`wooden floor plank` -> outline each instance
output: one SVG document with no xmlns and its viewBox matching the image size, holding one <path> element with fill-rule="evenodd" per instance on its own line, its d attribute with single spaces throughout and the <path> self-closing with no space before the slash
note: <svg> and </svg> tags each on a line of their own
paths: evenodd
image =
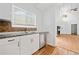
<svg viewBox="0 0 79 59">
<path fill-rule="evenodd" d="M 56 47 L 54 47 L 47 45 L 48 46 L 44 47 L 33 54 L 34 55 L 51 55 L 53 52 L 55 48 Z"/>
</svg>

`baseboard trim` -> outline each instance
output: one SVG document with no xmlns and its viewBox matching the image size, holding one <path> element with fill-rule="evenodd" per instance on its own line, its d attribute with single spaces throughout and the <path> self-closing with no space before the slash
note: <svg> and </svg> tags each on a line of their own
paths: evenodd
<svg viewBox="0 0 79 59">
<path fill-rule="evenodd" d="M 46 44 L 53 47 L 56 47 L 56 45 L 53 45 L 49 43 Z"/>
</svg>

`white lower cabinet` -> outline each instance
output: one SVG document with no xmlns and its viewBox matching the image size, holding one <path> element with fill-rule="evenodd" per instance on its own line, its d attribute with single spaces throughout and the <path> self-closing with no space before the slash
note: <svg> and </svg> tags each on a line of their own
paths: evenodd
<svg viewBox="0 0 79 59">
<path fill-rule="evenodd" d="M 6 55 L 7 54 L 7 50 L 6 49 L 7 45 L 0 45 L 0 55 Z"/>
<path fill-rule="evenodd" d="M 41 49 L 45 44 L 45 39 L 44 34 L 40 34 L 39 38 L 40 36 L 40 42 L 39 40 L 40 44 L 41 45 L 39 45 Z"/>
<path fill-rule="evenodd" d="M 16 37 L 11 37 L 13 38 L 9 38 L 1 39 L 0 42 L 0 55 L 18 55 L 19 53 L 19 46 L 18 48 L 19 36 L 18 38 Z"/>
<path fill-rule="evenodd" d="M 12 37 L 14 38 L 9 38 L 8 41 L 7 50 L 7 54 L 10 55 L 19 55 L 19 47 L 20 49 L 19 45 L 19 41 L 20 37 Z"/>
<path fill-rule="evenodd" d="M 8 38 L 2 39 L 0 39 L 0 55 L 21 55 L 19 54 L 24 55 L 31 55 L 39 49 L 39 34 L 30 34 L 32 35 L 27 35 L 15 37 Z"/>
<path fill-rule="evenodd" d="M 1 39 L 0 42 L 0 55 L 6 55 L 7 53 L 7 52 L 6 48 L 8 43 L 6 39 Z"/>
<path fill-rule="evenodd" d="M 22 36 L 20 40 L 20 54 L 22 55 L 26 55 L 27 53 L 27 55 L 31 54 L 31 50 L 30 52 L 31 48 L 30 40 L 31 36 L 32 35 L 24 35 L 26 36 Z"/>
<path fill-rule="evenodd" d="M 22 55 L 27 54 L 25 55 L 30 55 L 37 51 L 39 48 L 39 34 L 33 34 L 31 35 L 26 35 L 21 37 L 21 42 L 20 40 L 21 44 L 20 42 L 21 45 L 20 49 L 21 47 L 21 53 Z"/>
<path fill-rule="evenodd" d="M 33 36 L 31 40 L 31 52 L 32 54 L 38 50 L 39 48 L 39 34 L 35 34 L 31 35 Z"/>
</svg>

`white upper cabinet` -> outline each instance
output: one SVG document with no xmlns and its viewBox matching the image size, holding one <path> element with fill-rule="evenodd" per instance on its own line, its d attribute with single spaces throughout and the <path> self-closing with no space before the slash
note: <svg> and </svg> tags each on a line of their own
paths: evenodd
<svg viewBox="0 0 79 59">
<path fill-rule="evenodd" d="M 23 9 L 16 6 L 12 5 L 12 20 L 11 20 L 13 28 L 14 27 L 36 27 L 36 15 Z"/>
</svg>

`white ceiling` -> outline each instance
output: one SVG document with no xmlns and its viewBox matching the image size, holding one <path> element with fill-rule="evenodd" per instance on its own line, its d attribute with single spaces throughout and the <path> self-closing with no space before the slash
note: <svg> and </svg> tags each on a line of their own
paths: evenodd
<svg viewBox="0 0 79 59">
<path fill-rule="evenodd" d="M 79 8 L 79 3 L 36 3 L 38 4 L 33 4 L 36 8 L 42 11 L 44 11 L 51 8 L 56 7 L 61 7 L 59 8 L 64 7 L 77 8 L 75 7 Z"/>
<path fill-rule="evenodd" d="M 30 8 L 34 8 L 40 11 L 45 11 L 56 5 L 55 3 L 16 3 L 15 5 L 19 6 L 25 9 L 27 9 L 27 7 Z"/>
<path fill-rule="evenodd" d="M 56 6 L 61 8 L 62 6 L 62 8 L 65 7 L 73 8 L 78 7 L 79 9 L 79 4 L 77 3 L 17 3 L 15 4 L 25 9 L 28 9 L 29 7 L 30 10 L 36 9 L 40 11 L 41 12 L 43 12 L 51 8 L 56 7 Z M 27 8 L 27 7 L 28 7 L 28 8 Z"/>
<path fill-rule="evenodd" d="M 56 4 L 50 3 L 38 3 L 38 5 L 37 3 L 35 7 L 42 11 L 44 11 L 51 8 L 51 7 L 55 5 Z"/>
</svg>

